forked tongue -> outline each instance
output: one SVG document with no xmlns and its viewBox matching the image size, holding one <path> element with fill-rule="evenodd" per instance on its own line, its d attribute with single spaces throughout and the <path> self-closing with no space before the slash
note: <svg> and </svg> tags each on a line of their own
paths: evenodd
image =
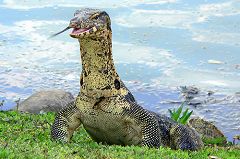
<svg viewBox="0 0 240 159">
<path fill-rule="evenodd" d="M 50 36 L 49 38 L 52 38 L 70 29 L 72 28 L 68 26 L 69 27 L 67 27 L 61 31 Z"/>
</svg>

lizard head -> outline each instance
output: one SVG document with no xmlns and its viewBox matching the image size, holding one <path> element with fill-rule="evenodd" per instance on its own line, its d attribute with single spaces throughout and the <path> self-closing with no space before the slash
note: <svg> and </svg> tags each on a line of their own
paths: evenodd
<svg viewBox="0 0 240 159">
<path fill-rule="evenodd" d="M 81 39 L 81 38 L 92 37 L 100 36 L 101 35 L 100 32 L 104 30 L 108 30 L 111 31 L 111 23 L 109 15 L 104 11 L 103 11 L 96 9 L 85 8 L 83 9 L 77 10 L 74 14 L 74 18 L 70 20 L 70 22 L 69 27 L 73 28 L 73 30 L 70 34 L 71 37 Z"/>
</svg>

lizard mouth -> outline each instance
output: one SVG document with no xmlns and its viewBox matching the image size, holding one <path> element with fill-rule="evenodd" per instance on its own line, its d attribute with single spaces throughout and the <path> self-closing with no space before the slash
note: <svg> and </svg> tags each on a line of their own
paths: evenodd
<svg viewBox="0 0 240 159">
<path fill-rule="evenodd" d="M 95 27 L 90 27 L 92 28 L 73 28 L 72 32 L 70 34 L 71 37 L 76 38 L 82 37 L 86 35 L 88 35 L 94 32 L 95 31 Z"/>
<path fill-rule="evenodd" d="M 73 35 L 77 35 L 85 32 L 91 29 L 87 28 L 89 29 L 76 28 L 74 28 L 70 34 Z"/>
</svg>

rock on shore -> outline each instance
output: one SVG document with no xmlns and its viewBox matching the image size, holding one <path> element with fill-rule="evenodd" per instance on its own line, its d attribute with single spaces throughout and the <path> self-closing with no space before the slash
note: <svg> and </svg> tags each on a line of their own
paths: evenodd
<svg viewBox="0 0 240 159">
<path fill-rule="evenodd" d="M 37 114 L 47 112 L 57 112 L 68 105 L 70 103 L 75 100 L 72 94 L 68 92 L 61 90 L 48 90 L 46 91 L 42 91 L 35 93 L 25 100 L 19 104 L 18 109 L 19 111 L 24 112 L 32 113 Z"/>
</svg>

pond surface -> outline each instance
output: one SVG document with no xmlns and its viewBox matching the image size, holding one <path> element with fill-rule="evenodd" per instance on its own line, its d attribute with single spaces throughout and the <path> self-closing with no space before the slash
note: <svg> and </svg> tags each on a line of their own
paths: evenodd
<svg viewBox="0 0 240 159">
<path fill-rule="evenodd" d="M 203 91 L 215 91 L 214 97 L 217 102 L 207 102 L 194 107 L 188 106 L 194 110 L 194 115 L 215 123 L 227 136 L 230 141 L 232 136 L 240 133 L 240 99 L 239 95 L 240 85 L 240 0 L 201 0 L 195 1 L 173 0 L 160 0 L 102 1 L 94 0 L 90 2 L 85 0 L 78 1 L 70 0 L 53 1 L 31 0 L 22 1 L 14 0 L 2 0 L 0 4 L 0 101 L 4 100 L 4 106 L 0 108 L 4 110 L 12 108 L 15 104 L 15 100 L 19 99 L 24 100 L 33 93 L 45 89 L 63 89 L 77 95 L 79 88 L 79 77 L 81 69 L 78 41 L 69 37 L 67 32 L 48 40 L 50 35 L 59 31 L 67 26 L 75 10 L 84 7 L 94 7 L 101 8 L 107 11 L 112 18 L 113 42 L 113 55 L 118 72 L 125 83 L 144 107 L 168 115 L 167 109 L 177 107 L 179 103 L 173 101 L 182 101 L 178 87 L 194 85 Z"/>
</svg>

